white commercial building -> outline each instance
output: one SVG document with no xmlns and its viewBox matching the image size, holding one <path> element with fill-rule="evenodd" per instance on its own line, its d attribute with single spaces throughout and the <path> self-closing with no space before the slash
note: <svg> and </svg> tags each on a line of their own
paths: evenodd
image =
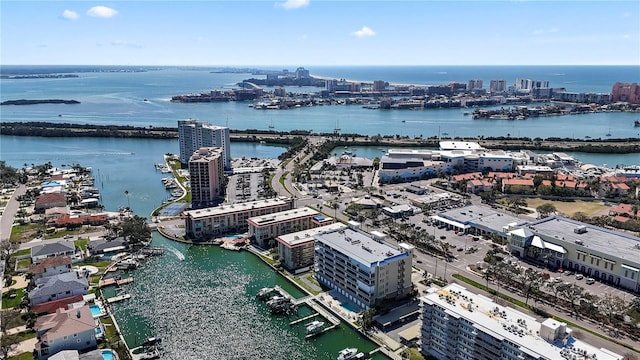
<svg viewBox="0 0 640 360">
<path fill-rule="evenodd" d="M 222 153 L 223 165 L 225 169 L 230 169 L 231 158 L 230 151 L 230 141 L 229 128 L 196 121 L 191 119 L 185 120 L 178 120 L 178 132 L 179 138 L 180 160 L 182 164 L 187 164 L 190 157 L 194 152 L 202 147 L 217 147 L 222 149 Z"/>
<path fill-rule="evenodd" d="M 354 227 L 315 235 L 315 275 L 319 282 L 335 290 L 354 304 L 363 309 L 367 309 L 386 299 L 400 299 L 410 295 L 412 289 L 411 274 L 412 266 L 413 246 L 403 243 L 396 247 L 384 242 L 383 233 L 375 237 L 358 230 Z"/>
<path fill-rule="evenodd" d="M 540 323 L 533 317 L 511 308 L 498 305 L 490 298 L 470 292 L 458 284 L 452 284 L 439 290 L 433 288 L 429 290 L 429 294 L 421 297 L 422 307 L 421 350 L 423 354 L 429 354 L 438 359 L 483 360 L 505 359 L 514 360 L 558 360 L 562 359 L 621 360 L 623 356 L 602 348 L 598 348 L 574 338 L 571 329 L 564 323 L 550 318 Z"/>
</svg>

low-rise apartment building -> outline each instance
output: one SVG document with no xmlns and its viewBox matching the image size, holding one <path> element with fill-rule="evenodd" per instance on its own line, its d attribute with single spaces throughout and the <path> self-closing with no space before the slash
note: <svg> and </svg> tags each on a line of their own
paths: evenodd
<svg viewBox="0 0 640 360">
<path fill-rule="evenodd" d="M 280 257 L 281 264 L 288 270 L 294 273 L 306 271 L 312 268 L 314 261 L 315 235 L 327 232 L 346 229 L 347 225 L 338 222 L 332 224 L 278 236 L 276 240 L 278 243 L 278 253 Z"/>
<path fill-rule="evenodd" d="M 386 299 L 401 299 L 409 295 L 412 290 L 411 275 L 413 251 L 414 247 L 405 243 L 400 243 L 397 247 L 385 242 L 383 237 L 370 235 L 359 230 L 355 226 L 350 228 L 332 231 L 315 235 L 315 275 L 319 282 L 335 290 L 361 309 L 367 309 Z"/>
<path fill-rule="evenodd" d="M 596 347 L 581 341 L 571 335 L 572 331 L 566 324 L 550 318 L 540 323 L 534 317 L 511 308 L 498 305 L 492 300 L 482 295 L 474 294 L 457 284 L 451 284 L 439 290 L 434 288 L 429 290 L 429 294 L 422 297 L 421 351 L 438 359 L 483 360 L 503 359 L 508 360 L 544 360 L 577 359 L 622 360 L 623 356 L 606 349 Z"/>
<path fill-rule="evenodd" d="M 185 211 L 183 215 L 185 219 L 186 236 L 197 241 L 202 241 L 211 239 L 221 235 L 233 232 L 244 232 L 248 231 L 248 227 L 247 220 L 252 217 L 293 209 L 293 199 L 284 197 L 273 198 L 242 203 L 228 204 L 224 204 L 214 207 Z"/>
<path fill-rule="evenodd" d="M 335 221 L 331 218 L 326 217 L 317 211 L 307 207 L 302 207 L 269 214 L 252 217 L 247 220 L 250 238 L 260 247 L 265 248 L 269 246 L 268 242 L 278 236 L 290 233 L 330 224 Z"/>
</svg>

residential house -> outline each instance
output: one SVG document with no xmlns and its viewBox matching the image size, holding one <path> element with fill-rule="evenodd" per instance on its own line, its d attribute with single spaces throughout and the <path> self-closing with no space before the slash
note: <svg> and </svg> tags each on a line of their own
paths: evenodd
<svg viewBox="0 0 640 360">
<path fill-rule="evenodd" d="M 108 214 L 86 214 L 74 215 L 64 214 L 54 219 L 50 219 L 48 222 L 48 225 L 59 227 L 79 227 L 83 225 L 91 225 L 96 226 L 105 224 L 108 220 Z"/>
<path fill-rule="evenodd" d="M 128 241 L 121 237 L 109 240 L 105 239 L 93 240 L 88 243 L 87 248 L 91 256 L 97 256 L 112 252 L 125 250 L 128 249 L 129 245 Z"/>
<path fill-rule="evenodd" d="M 492 191 L 496 185 L 495 181 L 492 179 L 474 179 L 467 182 L 466 187 L 466 192 L 476 194 L 480 192 Z"/>
<path fill-rule="evenodd" d="M 35 323 L 34 328 L 38 341 L 35 346 L 35 352 L 37 359 L 42 360 L 47 359 L 52 355 L 64 350 L 76 350 L 81 351 L 93 349 L 97 347 L 96 330 L 97 324 L 93 317 L 89 306 L 86 305 L 79 308 L 63 309 L 58 309 L 55 313 L 39 317 Z"/>
<path fill-rule="evenodd" d="M 61 255 L 66 255 L 72 258 L 72 260 L 77 259 L 75 245 L 73 241 L 62 241 L 60 242 L 50 243 L 38 245 L 31 248 L 31 255 L 32 263 L 34 263 L 41 259 Z"/>
<path fill-rule="evenodd" d="M 89 287 L 88 279 L 75 271 L 74 271 L 34 280 L 35 288 L 28 293 L 28 297 L 32 306 L 47 302 L 54 300 L 70 297 L 77 295 L 86 295 Z"/>
<path fill-rule="evenodd" d="M 534 189 L 534 184 L 533 180 L 529 179 L 519 179 L 507 178 L 502 180 L 502 192 L 507 193 L 513 192 L 518 186 L 519 188 L 519 192 L 524 192 L 530 189 Z"/>
<path fill-rule="evenodd" d="M 54 193 L 47 193 L 40 195 L 36 198 L 34 210 L 37 212 L 42 212 L 49 208 L 58 207 L 66 207 L 67 205 L 66 195 L 60 192 L 56 192 Z"/>
<path fill-rule="evenodd" d="M 55 313 L 59 308 L 67 309 L 71 306 L 81 306 L 85 304 L 85 300 L 83 295 L 77 295 L 69 297 L 55 300 L 42 303 L 34 306 L 30 306 L 30 310 L 38 315 L 49 314 Z"/>
<path fill-rule="evenodd" d="M 34 263 L 29 266 L 29 271 L 33 276 L 34 280 L 51 276 L 69 272 L 71 271 L 71 265 L 72 261 L 70 257 L 65 255 L 60 255 L 41 259 Z"/>
</svg>

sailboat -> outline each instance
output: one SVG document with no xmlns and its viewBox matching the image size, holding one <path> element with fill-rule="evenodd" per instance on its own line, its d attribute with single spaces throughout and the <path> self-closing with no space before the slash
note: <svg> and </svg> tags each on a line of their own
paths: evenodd
<svg viewBox="0 0 640 360">
<path fill-rule="evenodd" d="M 274 127 L 272 119 L 271 118 L 270 124 L 268 126 L 269 129 L 273 129 Z"/>
<path fill-rule="evenodd" d="M 605 136 L 609 137 L 612 136 L 610 128 L 609 129 L 609 130 L 607 134 Z"/>
</svg>

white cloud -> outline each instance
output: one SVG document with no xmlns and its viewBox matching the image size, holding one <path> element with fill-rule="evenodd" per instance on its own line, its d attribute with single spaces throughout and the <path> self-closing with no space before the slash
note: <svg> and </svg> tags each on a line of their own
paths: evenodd
<svg viewBox="0 0 640 360">
<path fill-rule="evenodd" d="M 288 0 L 279 3 L 275 3 L 276 7 L 281 7 L 285 9 L 293 9 L 305 7 L 309 5 L 310 1 L 308 0 Z"/>
<path fill-rule="evenodd" d="M 70 10 L 64 10 L 61 16 L 62 16 L 62 18 L 70 20 L 75 20 L 79 18 L 78 14 L 74 11 Z"/>
<path fill-rule="evenodd" d="M 299 36 L 298 35 L 297 39 L 303 41 L 307 40 L 308 39 L 308 35 L 307 34 L 303 34 Z"/>
<path fill-rule="evenodd" d="M 104 6 L 96 6 L 91 8 L 87 11 L 87 15 L 92 17 L 109 18 L 110 18 L 114 16 L 119 12 L 117 10 Z"/>
<path fill-rule="evenodd" d="M 357 37 L 361 38 L 366 37 L 370 37 L 375 35 L 377 33 L 370 28 L 366 26 L 363 26 L 361 29 L 354 32 L 352 34 Z"/>
<path fill-rule="evenodd" d="M 551 33 L 556 33 L 560 30 L 559 29 L 554 27 L 555 28 L 543 29 L 537 29 L 531 32 L 533 33 L 530 34 L 535 35 L 539 35 Z"/>
<path fill-rule="evenodd" d="M 628 34 L 624 34 L 622 37 L 625 39 L 629 39 L 632 37 Z"/>
<path fill-rule="evenodd" d="M 630 17 L 631 17 L 631 13 L 629 12 L 625 12 L 623 15 L 623 17 L 627 18 Z"/>
<path fill-rule="evenodd" d="M 113 46 L 119 46 L 133 48 L 142 48 L 142 46 L 138 44 L 132 43 L 126 41 L 120 40 L 113 40 L 115 41 L 111 41 L 110 45 Z"/>
</svg>

